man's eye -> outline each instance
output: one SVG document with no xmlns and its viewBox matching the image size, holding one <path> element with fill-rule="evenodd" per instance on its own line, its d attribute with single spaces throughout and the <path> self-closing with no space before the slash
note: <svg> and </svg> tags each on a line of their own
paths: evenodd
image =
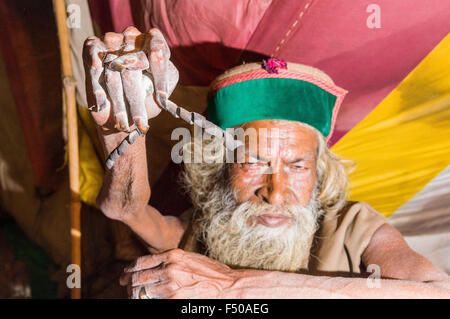
<svg viewBox="0 0 450 319">
<path fill-rule="evenodd" d="M 244 165 L 251 166 L 257 166 L 260 164 L 256 162 L 245 162 Z"/>
<path fill-rule="evenodd" d="M 255 162 L 245 162 L 244 161 L 243 166 L 249 169 L 252 168 L 250 169 L 255 169 L 265 167 L 266 165 L 265 163 Z"/>
<path fill-rule="evenodd" d="M 304 170 L 307 168 L 303 165 L 295 165 L 292 167 L 296 170 Z"/>
</svg>

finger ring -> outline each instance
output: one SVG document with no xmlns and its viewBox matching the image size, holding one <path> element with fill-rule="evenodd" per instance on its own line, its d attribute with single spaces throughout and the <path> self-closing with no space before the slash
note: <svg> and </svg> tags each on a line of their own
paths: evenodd
<svg viewBox="0 0 450 319">
<path fill-rule="evenodd" d="M 141 288 L 139 292 L 139 299 L 152 299 L 147 292 L 147 290 L 145 286 Z"/>
</svg>

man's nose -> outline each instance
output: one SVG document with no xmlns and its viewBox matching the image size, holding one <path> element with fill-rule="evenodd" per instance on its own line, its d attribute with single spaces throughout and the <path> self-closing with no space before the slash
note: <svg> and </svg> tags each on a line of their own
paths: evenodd
<svg viewBox="0 0 450 319">
<path fill-rule="evenodd" d="M 281 169 L 279 169 L 265 176 L 266 181 L 263 187 L 258 190 L 257 196 L 262 200 L 270 204 L 275 205 L 287 204 L 290 200 L 290 194 L 288 186 L 289 178 L 287 172 Z"/>
</svg>

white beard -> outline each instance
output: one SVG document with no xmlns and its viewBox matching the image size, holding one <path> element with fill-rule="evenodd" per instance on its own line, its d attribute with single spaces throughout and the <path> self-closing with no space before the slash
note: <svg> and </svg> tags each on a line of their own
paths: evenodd
<svg viewBox="0 0 450 319">
<path fill-rule="evenodd" d="M 265 203 L 247 203 L 237 204 L 230 190 L 219 187 L 215 187 L 206 200 L 201 204 L 202 214 L 198 221 L 199 230 L 206 246 L 208 256 L 235 268 L 250 268 L 268 270 L 289 271 L 294 272 L 307 267 L 313 238 L 318 226 L 318 220 L 323 212 L 320 208 L 320 203 L 317 197 L 317 190 L 313 192 L 310 202 L 306 207 L 299 205 L 272 205 Z M 267 211 L 278 211 L 292 218 L 290 223 L 276 228 L 272 228 L 259 224 L 248 225 L 248 220 Z"/>
</svg>

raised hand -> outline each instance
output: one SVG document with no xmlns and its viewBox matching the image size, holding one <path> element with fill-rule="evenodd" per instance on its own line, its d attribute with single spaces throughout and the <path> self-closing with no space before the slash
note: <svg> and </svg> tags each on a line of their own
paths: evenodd
<svg viewBox="0 0 450 319">
<path fill-rule="evenodd" d="M 99 128 L 100 134 L 103 138 L 106 154 L 116 147 L 127 133 L 137 127 L 142 134 L 148 131 L 148 120 L 157 116 L 161 110 L 155 101 L 157 94 L 169 97 L 178 82 L 178 72 L 170 60 L 170 50 L 163 36 L 159 30 L 153 29 L 146 33 L 142 33 L 134 27 L 129 27 L 122 33 L 106 33 L 103 40 L 93 36 L 88 38 L 84 43 L 83 55 L 86 77 L 86 90 L 89 107 L 92 116 Z"/>
</svg>

